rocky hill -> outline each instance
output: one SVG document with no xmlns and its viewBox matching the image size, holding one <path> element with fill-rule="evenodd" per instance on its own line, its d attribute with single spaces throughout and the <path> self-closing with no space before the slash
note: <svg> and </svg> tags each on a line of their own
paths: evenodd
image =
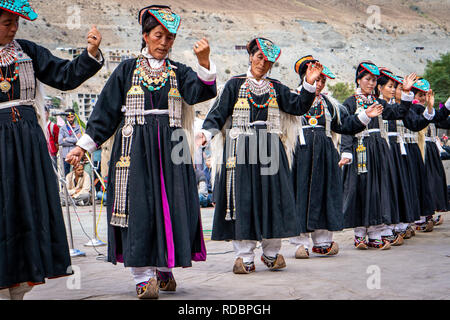
<svg viewBox="0 0 450 320">
<path fill-rule="evenodd" d="M 222 85 L 231 75 L 239 74 L 247 71 L 248 57 L 245 50 L 236 50 L 235 46 L 245 45 L 252 37 L 263 36 L 271 39 L 281 46 L 282 52 L 279 62 L 272 70 L 272 77 L 277 78 L 294 88 L 299 82 L 292 68 L 296 60 L 307 54 L 313 54 L 337 74 L 337 81 L 353 82 L 355 64 L 364 59 L 370 59 L 381 66 L 388 66 L 395 72 L 403 75 L 413 71 L 423 73 L 427 60 L 438 59 L 440 54 L 450 51 L 450 0 L 432 0 L 424 1 L 402 0 L 301 0 L 280 0 L 276 1 L 260 0 L 193 0 L 173 0 L 169 3 L 182 17 L 182 24 L 173 49 L 172 58 L 192 66 L 195 59 L 191 48 L 196 39 L 206 36 L 209 40 L 212 48 L 212 58 L 218 66 L 219 81 Z M 138 9 L 148 3 L 126 0 L 73 0 L 47 1 L 35 0 L 31 3 L 40 15 L 36 22 L 21 21 L 21 28 L 17 36 L 36 41 L 60 55 L 55 49 L 59 47 L 70 47 L 85 46 L 85 36 L 91 25 L 96 24 L 103 35 L 102 49 L 126 49 L 138 51 L 141 44 L 140 27 L 137 21 Z M 80 89 L 99 93 L 108 75 L 104 72 Z"/>
</svg>

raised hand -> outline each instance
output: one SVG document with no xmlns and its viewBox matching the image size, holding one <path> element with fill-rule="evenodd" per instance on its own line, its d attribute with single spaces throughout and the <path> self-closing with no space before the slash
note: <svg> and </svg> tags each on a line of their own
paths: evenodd
<svg viewBox="0 0 450 320">
<path fill-rule="evenodd" d="M 418 81 L 417 74 L 415 73 L 411 73 L 411 74 L 406 76 L 403 81 L 403 89 L 402 87 L 403 92 L 408 93 L 410 92 L 414 84 Z"/>
<path fill-rule="evenodd" d="M 98 57 L 99 52 L 98 51 L 102 38 L 101 34 L 98 30 L 95 25 L 93 25 L 87 36 L 88 45 L 87 48 L 88 52 L 94 57 Z"/>
<path fill-rule="evenodd" d="M 206 38 L 202 38 L 202 39 L 196 42 L 193 49 L 195 54 L 196 54 L 199 64 L 204 68 L 209 70 L 210 66 L 210 58 L 209 60 L 210 52 L 210 48 L 208 40 Z"/>
<path fill-rule="evenodd" d="M 434 108 L 435 100 L 435 94 L 431 88 L 427 93 L 426 96 L 427 106 L 430 112 Z"/>
<path fill-rule="evenodd" d="M 319 62 L 318 61 L 314 63 L 309 63 L 308 66 L 306 73 L 306 82 L 307 82 L 312 85 L 314 85 L 315 82 L 318 81 L 322 73 L 323 69 L 323 65 Z"/>
<path fill-rule="evenodd" d="M 67 155 L 65 161 L 73 166 L 74 166 L 78 165 L 85 155 L 85 150 L 78 146 L 77 146 L 71 150 Z"/>
<path fill-rule="evenodd" d="M 383 110 L 383 106 L 381 104 L 375 103 L 374 104 L 368 107 L 365 112 L 366 114 L 369 118 L 373 118 L 377 117 L 382 114 Z"/>
</svg>

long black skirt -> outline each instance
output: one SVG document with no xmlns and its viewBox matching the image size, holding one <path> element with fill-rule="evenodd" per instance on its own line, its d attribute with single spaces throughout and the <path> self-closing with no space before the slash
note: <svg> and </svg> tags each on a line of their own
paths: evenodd
<svg viewBox="0 0 450 320">
<path fill-rule="evenodd" d="M 440 153 L 437 146 L 434 142 L 427 141 L 425 149 L 425 165 L 427 177 L 430 187 L 431 192 L 430 197 L 432 201 L 434 211 L 443 212 L 448 211 L 448 200 L 447 187 L 446 174 L 440 157 Z"/>
<path fill-rule="evenodd" d="M 393 170 L 395 175 L 398 197 L 399 220 L 403 223 L 409 223 L 413 222 L 417 220 L 414 212 L 415 208 L 413 207 L 414 203 L 413 194 L 413 187 L 409 170 L 407 155 L 402 155 L 400 144 L 393 139 L 390 139 L 390 149 L 393 161 Z M 406 152 L 406 145 L 405 150 Z"/>
<path fill-rule="evenodd" d="M 343 209 L 343 198 L 342 171 L 339 167 L 339 155 L 333 143 L 332 139 L 326 136 L 324 128 L 304 129 L 306 145 L 302 145 L 298 143 L 295 151 L 292 172 L 296 205 L 296 210 L 299 217 L 300 228 L 302 233 L 322 229 L 333 231 L 339 231 L 343 229 L 344 218 Z"/>
<path fill-rule="evenodd" d="M 415 220 L 420 220 L 421 216 L 433 215 L 434 211 L 432 203 L 430 199 L 430 186 L 427 180 L 426 171 L 421 151 L 417 143 L 409 143 L 406 145 L 407 153 L 407 164 L 408 164 L 412 187 L 411 190 L 413 198 L 412 207 Z"/>
<path fill-rule="evenodd" d="M 168 115 L 147 115 L 145 119 L 146 124 L 135 126 L 130 157 L 131 161 L 129 177 L 128 200 L 129 221 L 127 228 L 117 227 L 110 224 L 115 196 L 115 164 L 120 160 L 122 143 L 122 129 L 118 130 L 112 152 L 109 172 L 108 197 L 108 261 L 114 263 L 123 262 L 125 267 L 143 267 L 147 266 L 166 267 L 192 267 L 192 261 L 204 261 L 206 257 L 196 179 L 188 146 L 187 139 L 183 130 L 170 127 Z M 176 138 L 177 134 L 180 139 L 172 142 L 172 137 Z"/>
<path fill-rule="evenodd" d="M 0 110 L 0 206 L 1 210 L 0 221 L 0 288 L 10 287 L 23 282 L 30 282 L 35 284 L 44 283 L 46 278 L 54 278 L 73 274 L 69 269 L 71 262 L 63 217 L 61 208 L 56 176 L 50 158 L 44 133 L 38 123 L 34 109 L 29 106 L 20 106 L 16 115 L 17 122 L 12 122 L 12 112 L 11 108 Z"/>
<path fill-rule="evenodd" d="M 222 166 L 220 174 L 216 179 L 214 193 L 216 202 L 212 234 L 212 240 L 255 240 L 285 238 L 297 236 L 301 233 L 298 227 L 293 189 L 288 160 L 284 149 L 279 137 L 258 129 L 256 134 L 249 136 L 240 136 L 237 149 L 238 154 L 235 175 L 235 203 L 236 207 L 235 218 L 230 221 L 226 219 L 227 205 L 226 178 L 226 160 Z M 223 156 L 225 160 L 228 148 L 224 148 Z M 230 210 L 233 211 L 233 202 L 230 200 Z M 261 155 L 268 155 L 269 160 L 262 158 Z"/>
<path fill-rule="evenodd" d="M 400 222 L 397 201 L 397 188 L 395 179 L 393 178 L 395 173 L 392 166 L 393 160 L 389 147 L 385 139 L 383 139 L 379 133 L 373 133 L 368 137 L 364 137 L 364 143 L 367 149 L 367 173 L 358 174 L 357 167 L 357 161 L 356 144 L 354 144 L 352 152 L 353 156 L 353 163 L 344 167 L 344 210 L 345 228 L 366 227 L 384 224 L 395 224 Z"/>
</svg>

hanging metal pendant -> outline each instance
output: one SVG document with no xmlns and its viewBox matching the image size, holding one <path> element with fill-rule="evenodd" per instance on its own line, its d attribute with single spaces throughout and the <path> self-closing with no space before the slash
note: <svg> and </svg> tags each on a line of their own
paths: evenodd
<svg viewBox="0 0 450 320">
<path fill-rule="evenodd" d="M 310 126 L 314 127 L 318 124 L 318 120 L 316 118 L 312 117 L 311 117 L 308 122 Z"/>
<path fill-rule="evenodd" d="M 133 126 L 130 124 L 126 124 L 122 129 L 122 133 L 123 137 L 128 138 L 132 136 L 134 131 Z"/>
<path fill-rule="evenodd" d="M 10 82 L 9 82 L 5 80 L 1 82 L 0 83 L 0 90 L 4 93 L 6 93 L 10 91 L 11 87 L 11 86 Z"/>
</svg>

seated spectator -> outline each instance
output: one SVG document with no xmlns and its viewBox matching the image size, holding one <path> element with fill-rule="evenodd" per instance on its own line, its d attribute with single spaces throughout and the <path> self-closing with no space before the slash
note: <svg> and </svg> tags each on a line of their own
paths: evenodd
<svg viewBox="0 0 450 320">
<path fill-rule="evenodd" d="M 69 173 L 66 177 L 68 192 L 70 197 L 75 200 L 76 205 L 83 206 L 87 205 L 91 203 L 91 197 L 90 193 L 91 185 L 91 179 L 88 173 L 87 174 L 84 170 L 83 164 L 80 163 L 74 170 Z M 62 198 L 64 203 L 64 196 L 63 198 Z"/>
</svg>

